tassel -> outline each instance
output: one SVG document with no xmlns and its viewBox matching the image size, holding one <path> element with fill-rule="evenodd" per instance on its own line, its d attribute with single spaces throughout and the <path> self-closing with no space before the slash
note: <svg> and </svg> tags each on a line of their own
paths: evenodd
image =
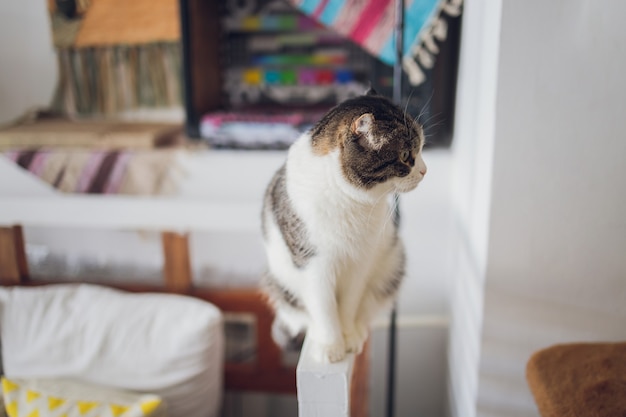
<svg viewBox="0 0 626 417">
<path fill-rule="evenodd" d="M 409 80 L 412 85 L 416 86 L 422 83 L 426 80 L 426 76 L 422 70 L 414 59 L 406 56 L 403 60 L 403 68 L 406 72 L 408 76 Z"/>
<path fill-rule="evenodd" d="M 424 67 L 428 69 L 432 68 L 434 66 L 435 60 L 434 56 L 425 49 L 424 48 L 420 48 L 417 53 L 416 57 L 420 64 Z"/>
<path fill-rule="evenodd" d="M 434 54 L 438 54 L 439 52 L 439 48 L 434 39 L 433 33 L 434 32 L 430 31 L 426 33 L 422 39 L 423 44 L 430 53 Z"/>
<path fill-rule="evenodd" d="M 450 16 L 455 17 L 459 16 L 461 14 L 461 10 L 462 0 L 448 0 L 448 2 L 442 6 L 443 11 Z"/>
<path fill-rule="evenodd" d="M 444 41 L 447 37 L 448 25 L 446 20 L 440 17 L 434 22 L 432 29 L 431 29 L 436 39 L 440 41 Z"/>
</svg>

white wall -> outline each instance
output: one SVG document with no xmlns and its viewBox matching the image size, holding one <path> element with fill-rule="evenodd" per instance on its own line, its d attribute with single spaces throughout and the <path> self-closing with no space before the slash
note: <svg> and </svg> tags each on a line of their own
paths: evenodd
<svg viewBox="0 0 626 417">
<path fill-rule="evenodd" d="M 488 235 L 484 259 L 478 244 L 477 284 L 466 284 L 476 277 L 466 271 L 456 276 L 458 286 L 480 291 L 475 299 L 485 298 L 477 308 L 462 297 L 454 298 L 454 324 L 468 314 L 479 316 L 471 322 L 471 333 L 457 327 L 453 329 L 450 359 L 456 362 L 451 374 L 451 414 L 458 416 L 538 416 L 537 411 L 525 381 L 525 365 L 533 351 L 560 342 L 607 340 L 623 340 L 626 336 L 626 215 L 626 165 L 622 156 L 626 153 L 626 98 L 626 33 L 623 29 L 626 3 L 618 1 L 529 0 L 525 1 L 502 1 L 501 15 L 491 17 L 498 45 L 492 55 L 497 57 L 495 104 L 483 122 L 493 131 L 493 149 L 480 148 L 479 155 L 469 156 L 470 165 L 491 153 L 492 172 L 487 180 L 473 173 L 472 177 L 490 189 L 489 205 L 478 210 L 490 220 L 472 232 L 473 221 L 463 221 L 461 229 L 470 229 L 468 240 Z M 470 21 L 471 11 L 479 11 L 487 2 L 467 0 L 463 36 L 476 37 L 494 10 L 481 9 L 480 16 Z M 466 87 L 467 100 L 458 107 L 459 122 L 463 113 L 476 113 L 471 97 L 481 103 L 485 89 Z M 468 149 L 484 139 L 477 130 L 465 136 L 460 134 L 456 156 L 467 159 Z M 464 61 L 475 63 L 477 71 L 491 71 L 491 62 L 475 56 Z M 483 39 L 463 54 L 471 54 L 493 45 L 494 39 Z M 480 79 L 467 67 L 461 70 L 461 79 Z M 472 213 L 467 207 L 461 213 Z"/>
<path fill-rule="evenodd" d="M 0 124 L 20 116 L 27 110 L 33 107 L 45 107 L 49 105 L 53 94 L 58 72 L 53 48 L 50 39 L 50 22 L 44 0 L 25 0 L 17 1 L 2 0 L 0 6 Z"/>
<path fill-rule="evenodd" d="M 453 183 L 452 190 L 454 225 L 453 246 L 453 284 L 451 290 L 451 314 L 450 339 L 448 351 L 448 414 L 460 417 L 473 417 L 475 413 L 475 404 L 478 393 L 478 378 L 477 371 L 481 350 L 480 338 L 483 312 L 483 291 L 487 257 L 489 212 L 491 200 L 491 185 L 497 79 L 501 0 L 476 1 L 467 0 L 464 4 L 454 140 L 453 145 Z"/>
<path fill-rule="evenodd" d="M 626 216 L 626 166 L 623 157 L 626 153 L 626 98 L 626 32 L 623 28 L 626 3 L 617 1 L 533 1 L 503 3 L 497 106 L 489 258 L 486 278 L 483 347 L 480 375 L 479 415 L 536 416 L 524 379 L 525 362 L 533 351 L 557 342 L 625 339 L 626 335 Z M 528 21 L 533 21 L 532 30 L 528 32 Z"/>
</svg>

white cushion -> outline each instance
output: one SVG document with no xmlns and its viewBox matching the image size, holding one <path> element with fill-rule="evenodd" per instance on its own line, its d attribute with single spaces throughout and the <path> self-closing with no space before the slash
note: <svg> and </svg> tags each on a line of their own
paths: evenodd
<svg viewBox="0 0 626 417">
<path fill-rule="evenodd" d="M 5 375 L 15 378 L 71 378 L 108 386 L 157 394 L 164 399 L 172 416 L 199 417 L 211 417 L 217 415 L 221 401 L 223 362 L 223 333 L 221 313 L 215 306 L 201 300 L 179 295 L 150 293 L 134 294 L 88 284 L 60 284 L 50 286 L 31 288 L 20 287 L 0 288 L 2 354 Z"/>
</svg>

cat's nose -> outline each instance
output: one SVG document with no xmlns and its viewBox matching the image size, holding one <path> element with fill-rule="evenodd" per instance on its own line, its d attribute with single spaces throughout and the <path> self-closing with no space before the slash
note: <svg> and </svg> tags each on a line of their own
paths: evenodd
<svg viewBox="0 0 626 417">
<path fill-rule="evenodd" d="M 418 157 L 416 161 L 417 168 L 422 177 L 425 176 L 425 175 L 427 171 L 427 167 L 420 155 L 418 153 Z"/>
</svg>

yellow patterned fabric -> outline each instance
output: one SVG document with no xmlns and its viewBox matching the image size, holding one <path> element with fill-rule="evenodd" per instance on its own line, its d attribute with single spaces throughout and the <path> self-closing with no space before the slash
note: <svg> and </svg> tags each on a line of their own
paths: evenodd
<svg viewBox="0 0 626 417">
<path fill-rule="evenodd" d="M 2 377 L 2 390 L 6 412 L 9 417 L 149 417 L 165 416 L 163 403 L 160 397 L 153 395 L 144 395 L 108 389 L 65 380 L 36 380 L 10 379 Z"/>
</svg>

